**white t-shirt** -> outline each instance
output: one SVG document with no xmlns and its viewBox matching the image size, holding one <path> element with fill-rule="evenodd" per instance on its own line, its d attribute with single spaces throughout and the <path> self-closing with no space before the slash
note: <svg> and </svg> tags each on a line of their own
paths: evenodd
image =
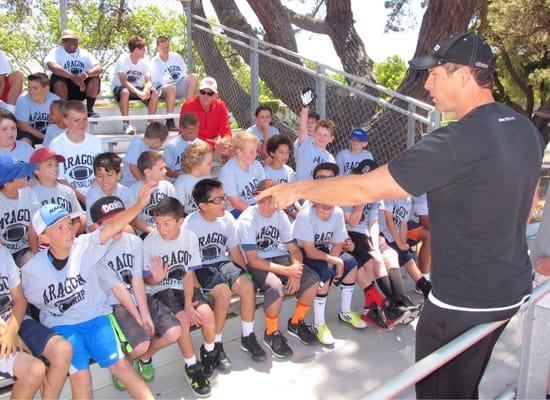
<svg viewBox="0 0 550 400">
<path fill-rule="evenodd" d="M 259 183 L 265 179 L 265 173 L 263 167 L 258 161 L 254 161 L 254 163 L 245 170 L 241 169 L 238 164 L 236 158 L 232 158 L 223 166 L 220 172 L 220 180 L 222 183 L 227 196 L 237 196 L 243 201 L 250 205 L 256 204 L 254 193 Z M 228 207 L 232 210 L 230 203 L 228 203 Z"/>
<path fill-rule="evenodd" d="M 242 212 L 237 221 L 237 227 L 242 249 L 245 251 L 256 251 L 260 258 L 265 259 L 288 254 L 285 244 L 293 242 L 292 231 L 291 225 L 287 216 L 282 210 L 276 210 L 271 217 L 267 218 L 263 217 L 260 213 L 257 205 L 248 208 Z"/>
<path fill-rule="evenodd" d="M 36 211 L 40 208 L 40 204 L 36 196 L 30 187 L 25 187 L 20 189 L 16 200 L 7 198 L 4 194 L 0 192 L 0 243 L 8 249 L 12 254 L 18 251 L 29 247 L 28 238 L 28 232 L 32 217 Z"/>
<path fill-rule="evenodd" d="M 151 60 L 150 65 L 151 79 L 155 87 L 158 87 L 170 84 L 177 84 L 186 78 L 186 66 L 181 56 L 174 52 L 169 52 L 169 56 L 167 61 L 163 61 L 158 54 Z"/>
<path fill-rule="evenodd" d="M 161 260 L 168 265 L 168 275 L 157 285 L 148 285 L 148 293 L 153 294 L 166 289 L 178 289 L 183 290 L 183 280 L 186 272 L 189 270 L 193 271 L 201 267 L 202 262 L 200 257 L 197 236 L 191 231 L 182 226 L 179 234 L 177 238 L 173 240 L 164 240 L 156 230 L 150 233 L 144 240 L 143 253 L 144 270 L 150 271 L 151 262 L 152 256 L 160 256 Z"/>
<path fill-rule="evenodd" d="M 262 131 L 258 128 L 256 124 L 254 124 L 247 129 L 246 132 L 250 133 L 256 136 L 259 140 L 261 146 L 264 142 L 264 140 Z M 268 139 L 280 133 L 278 129 L 271 125 L 268 128 Z M 259 153 L 256 158 L 257 161 L 261 161 L 263 159 L 262 158 Z"/>
<path fill-rule="evenodd" d="M 163 180 L 158 183 L 158 185 L 151 194 L 150 199 L 148 203 L 142 210 L 139 216 L 144 222 L 150 226 L 155 227 L 154 210 L 156 206 L 160 201 L 166 197 L 172 197 L 177 198 L 177 194 L 175 188 L 170 182 Z M 140 191 L 145 181 L 137 181 L 131 188 L 135 199 L 137 199 Z"/>
<path fill-rule="evenodd" d="M 198 138 L 192 141 L 185 141 L 182 137 L 178 135 L 167 142 L 164 148 L 163 156 L 167 167 L 176 172 L 181 170 L 181 157 L 183 152 L 189 145 L 199 143 L 204 141 Z"/>
<path fill-rule="evenodd" d="M 0 246 L 0 317 L 3 321 L 8 322 L 12 312 L 13 306 L 13 300 L 11 294 L 11 290 L 21 284 L 20 271 L 13 259 L 9 251 L 4 247 Z"/>
<path fill-rule="evenodd" d="M 406 198 L 387 200 L 382 200 L 380 203 L 380 209 L 381 213 L 380 218 L 381 222 L 380 225 L 380 229 L 383 234 L 388 242 L 394 242 L 395 240 L 392 236 L 385 222 L 385 218 L 383 212 L 388 211 L 392 212 L 393 220 L 399 234 L 400 230 L 401 222 L 410 220 L 412 209 L 412 201 L 410 197 Z"/>
<path fill-rule="evenodd" d="M 348 224 L 346 224 L 347 231 L 351 231 L 370 236 L 369 224 L 374 221 L 378 221 L 379 217 L 379 201 L 375 201 L 375 202 L 364 205 L 362 211 L 360 220 L 357 225 L 352 227 Z M 346 207 L 343 209 L 345 213 L 353 213 L 353 207 Z"/>
<path fill-rule="evenodd" d="M 427 200 L 427 194 L 425 193 L 417 197 L 412 198 L 413 208 L 413 212 L 418 216 L 425 216 L 429 215 L 429 212 Z"/>
<path fill-rule="evenodd" d="M 108 304 L 112 305 L 119 304 L 118 300 L 111 290 L 113 281 L 124 284 L 127 290 L 133 295 L 134 291 L 132 284 L 132 277 L 142 277 L 143 273 L 143 241 L 137 236 L 123 232 L 119 240 L 113 240 L 108 250 L 98 264 L 100 280 L 100 284 L 106 292 Z"/>
<path fill-rule="evenodd" d="M 353 169 L 357 167 L 363 160 L 367 159 L 374 160 L 372 153 L 364 148 L 361 152 L 353 155 L 349 149 L 343 149 L 338 153 L 336 157 L 336 161 L 340 169 L 340 175 L 347 175 L 351 173 Z"/>
<path fill-rule="evenodd" d="M 11 72 L 11 68 L 8 60 L 5 55 L 5 54 L 1 49 L 0 52 L 0 75 L 7 75 Z"/>
<path fill-rule="evenodd" d="M 0 149 L 0 152 L 11 156 L 14 161 L 20 161 L 29 162 L 30 157 L 34 150 L 32 146 L 25 142 L 18 140 L 15 141 L 15 147 L 9 152 L 4 151 L 6 150 Z"/>
<path fill-rule="evenodd" d="M 90 209 L 93 204 L 99 199 L 107 196 L 95 182 L 87 192 L 86 197 L 86 211 L 87 217 L 86 221 L 88 226 L 93 224 L 92 219 L 90 213 Z M 117 187 L 111 196 L 116 196 L 121 199 L 126 209 L 127 209 L 136 203 L 136 199 L 131 189 L 117 182 Z"/>
<path fill-rule="evenodd" d="M 268 165 L 264 165 L 265 179 L 271 179 L 275 183 L 281 183 L 294 182 L 296 179 L 296 175 L 293 169 L 289 165 L 284 164 L 280 169 L 275 169 Z"/>
<path fill-rule="evenodd" d="M 293 237 L 298 240 L 298 244 L 302 247 L 304 242 L 313 242 L 316 248 L 328 253 L 333 244 L 342 242 L 349 237 L 345 228 L 345 222 L 343 210 L 339 207 L 335 207 L 330 217 L 327 221 L 321 220 L 316 213 L 316 207 L 313 203 L 309 203 L 301 209 L 297 216 L 293 226 Z"/>
<path fill-rule="evenodd" d="M 70 213 L 81 212 L 82 208 L 76 197 L 74 190 L 66 185 L 58 183 L 55 187 L 46 187 L 38 183 L 32 187 L 33 191 L 41 205 L 48 204 L 57 204 L 62 206 Z"/>
<path fill-rule="evenodd" d="M 16 102 L 15 116 L 17 120 L 27 124 L 44 134 L 49 124 L 49 119 L 50 107 L 53 101 L 61 99 L 56 94 L 49 92 L 44 102 L 42 103 L 34 103 L 28 93 L 19 97 Z"/>
<path fill-rule="evenodd" d="M 59 127 L 59 125 L 55 124 L 48 124 L 47 128 L 46 129 L 45 136 L 42 145 L 45 147 L 49 147 L 50 144 L 52 140 L 59 136 L 59 135 L 67 129 Z"/>
<path fill-rule="evenodd" d="M 197 235 L 201 259 L 203 265 L 207 265 L 229 261 L 227 253 L 228 249 L 238 246 L 239 242 L 236 220 L 230 213 L 226 211 L 223 217 L 218 218 L 214 221 L 208 221 L 201 216 L 199 211 L 196 211 L 186 217 L 184 221 L 184 226 Z"/>
<path fill-rule="evenodd" d="M 137 161 L 139 157 L 143 152 L 151 150 L 145 143 L 143 138 L 137 137 L 132 140 L 126 151 L 122 168 L 122 176 L 121 180 L 122 184 L 128 187 L 132 186 L 136 181 L 130 170 L 129 164 L 133 164 L 137 167 Z"/>
<path fill-rule="evenodd" d="M 332 154 L 325 149 L 320 149 L 315 146 L 312 137 L 308 136 L 302 144 L 299 144 L 298 138 L 294 143 L 294 153 L 296 164 L 296 180 L 305 180 L 313 178 L 313 169 L 319 164 L 327 162 L 335 163 L 335 160 Z"/>
<path fill-rule="evenodd" d="M 91 53 L 86 50 L 79 48 L 73 53 L 68 53 L 61 45 L 52 49 L 45 58 L 46 69 L 49 70 L 47 66 L 48 62 L 54 62 L 73 74 L 77 74 L 88 71 L 98 64 L 100 62 Z"/>
<path fill-rule="evenodd" d="M 49 251 L 45 250 L 37 253 L 28 261 L 22 269 L 22 283 L 24 294 L 28 301 L 40 310 L 40 322 L 47 327 L 52 327 L 62 325 L 70 325 L 84 322 L 103 315 L 108 315 L 112 310 L 107 301 L 106 294 L 99 282 L 98 272 L 99 268 L 97 264 L 107 251 L 111 243 L 110 241 L 105 244 L 100 244 L 100 236 L 101 228 L 90 234 L 83 234 L 74 239 L 66 265 L 59 271 L 51 264 Z"/>
<path fill-rule="evenodd" d="M 88 133 L 85 134 L 84 142 L 76 143 L 72 142 L 68 137 L 66 132 L 61 134 L 50 143 L 49 148 L 59 154 L 65 157 L 65 162 L 59 164 L 60 168 L 59 179 L 65 180 L 76 190 L 85 195 L 92 184 L 95 177 L 93 167 L 93 162 L 96 155 L 102 152 L 102 145 L 100 140 L 96 137 Z"/>
<path fill-rule="evenodd" d="M 111 87 L 113 90 L 122 85 L 119 77 L 119 73 L 127 73 L 127 81 L 135 87 L 143 87 L 145 83 L 145 77 L 149 75 L 150 72 L 147 64 L 142 57 L 135 65 L 132 61 L 129 54 L 123 54 L 117 62 L 113 76 Z"/>
<path fill-rule="evenodd" d="M 189 214 L 197 210 L 198 208 L 192 195 L 192 191 L 196 183 L 204 179 L 211 178 L 211 175 L 208 175 L 197 177 L 185 174 L 181 174 L 176 180 L 174 184 L 178 199 L 184 206 L 185 213 Z"/>
</svg>

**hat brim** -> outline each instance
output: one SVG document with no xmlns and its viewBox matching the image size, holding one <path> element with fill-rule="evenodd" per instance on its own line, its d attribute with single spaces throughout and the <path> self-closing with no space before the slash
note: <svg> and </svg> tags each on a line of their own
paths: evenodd
<svg viewBox="0 0 550 400">
<path fill-rule="evenodd" d="M 19 163 L 14 163 L 13 168 L 10 169 L 9 173 L 4 175 L 5 176 L 0 177 L 0 185 L 5 184 L 14 180 L 31 176 L 36 169 L 36 167 L 34 164 L 23 162 Z"/>
<path fill-rule="evenodd" d="M 442 64 L 444 62 L 440 59 L 430 55 L 428 56 L 422 57 L 418 57 L 408 61 L 408 63 L 411 69 L 420 70 L 426 70 L 431 68 Z"/>
<path fill-rule="evenodd" d="M 209 85 L 207 85 L 199 87 L 199 91 L 202 90 L 207 89 L 211 90 L 216 94 L 218 94 L 218 91 Z"/>
<path fill-rule="evenodd" d="M 65 35 L 61 37 L 60 40 L 71 39 L 80 40 L 78 36 L 74 35 Z"/>
</svg>

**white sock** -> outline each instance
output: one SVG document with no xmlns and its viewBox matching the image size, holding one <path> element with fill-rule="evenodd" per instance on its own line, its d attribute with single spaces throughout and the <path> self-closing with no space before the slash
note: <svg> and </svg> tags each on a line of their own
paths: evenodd
<svg viewBox="0 0 550 400">
<path fill-rule="evenodd" d="M 204 347 L 207 352 L 210 352 L 214 350 L 214 343 L 208 343 L 204 342 Z"/>
<path fill-rule="evenodd" d="M 351 309 L 351 305 L 354 288 L 355 284 L 346 284 L 342 283 L 340 284 L 341 290 L 341 299 L 340 312 L 342 313 L 346 313 L 350 311 Z"/>
<path fill-rule="evenodd" d="M 216 343 L 221 343 L 222 341 L 222 335 L 221 333 L 219 334 L 215 334 L 214 341 Z"/>
<path fill-rule="evenodd" d="M 314 315 L 314 325 L 323 324 L 325 323 L 325 309 L 327 297 L 326 296 L 320 297 L 316 296 L 313 303 Z"/>
<path fill-rule="evenodd" d="M 196 364 L 197 363 L 196 356 L 194 355 L 190 358 L 185 358 L 184 356 L 184 361 L 187 366 L 190 367 Z"/>
<path fill-rule="evenodd" d="M 423 276 L 429 281 L 431 281 L 431 277 L 430 273 L 428 273 Z"/>
<path fill-rule="evenodd" d="M 242 336 L 245 337 L 249 336 L 253 331 L 254 323 L 254 321 L 250 322 L 241 321 L 242 329 Z"/>
</svg>

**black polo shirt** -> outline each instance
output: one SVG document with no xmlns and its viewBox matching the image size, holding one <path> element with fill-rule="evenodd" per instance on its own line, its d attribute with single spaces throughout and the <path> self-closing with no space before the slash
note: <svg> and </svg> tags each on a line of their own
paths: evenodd
<svg viewBox="0 0 550 400">
<path fill-rule="evenodd" d="M 505 307 L 516 303 L 532 291 L 531 276 L 532 269 L 527 252 L 526 225 L 541 167 L 543 145 L 540 135 L 528 118 L 496 102 L 477 107 L 457 122 L 433 132 L 388 165 L 390 173 L 403 189 L 415 197 L 428 191 L 432 242 L 432 270 L 433 294 L 437 299 L 454 306 L 473 308 Z"/>
</svg>

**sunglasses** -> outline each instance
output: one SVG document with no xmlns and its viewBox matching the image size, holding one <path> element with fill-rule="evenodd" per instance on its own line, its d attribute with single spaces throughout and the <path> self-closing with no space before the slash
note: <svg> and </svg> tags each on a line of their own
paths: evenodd
<svg viewBox="0 0 550 400">
<path fill-rule="evenodd" d="M 336 176 L 332 175 L 331 176 L 325 175 L 318 175 L 313 178 L 315 180 L 324 179 L 333 178 Z"/>
<path fill-rule="evenodd" d="M 201 90 L 199 91 L 201 95 L 205 95 L 210 97 L 214 96 L 215 93 L 212 91 Z"/>
<path fill-rule="evenodd" d="M 227 201 L 227 195 L 225 194 L 222 195 L 208 200 L 205 202 L 217 205 L 221 204 L 223 202 Z"/>
</svg>

